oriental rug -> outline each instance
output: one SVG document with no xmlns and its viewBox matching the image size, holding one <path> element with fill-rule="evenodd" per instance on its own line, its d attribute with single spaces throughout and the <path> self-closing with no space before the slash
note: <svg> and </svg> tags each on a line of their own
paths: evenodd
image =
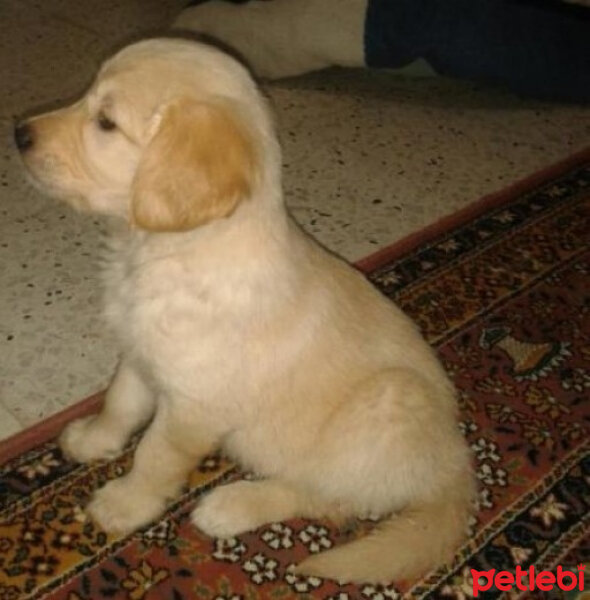
<svg viewBox="0 0 590 600">
<path fill-rule="evenodd" d="M 123 473 L 130 465 L 131 449 L 117 460 L 86 466 L 66 463 L 52 439 L 67 420 L 98 409 L 99 395 L 0 445 L 0 567 L 0 600 L 35 599 L 221 600 L 318 598 L 340 600 L 415 598 L 465 599 L 473 596 L 472 570 L 514 571 L 517 565 L 550 571 L 559 565 L 580 575 L 579 565 L 590 561 L 590 447 L 587 436 L 590 425 L 590 152 L 583 153 L 496 194 L 359 264 L 374 283 L 415 319 L 435 347 L 457 386 L 461 412 L 460 427 L 473 451 L 474 465 L 480 485 L 477 517 L 473 518 L 471 537 L 451 564 L 419 580 L 390 586 L 348 585 L 291 575 L 286 568 L 308 554 L 319 552 L 367 530 L 371 524 L 359 522 L 339 531 L 331 523 L 296 520 L 268 525 L 253 533 L 223 541 L 207 539 L 191 526 L 187 517 L 200 496 L 216 485 L 245 475 L 221 456 L 209 456 L 193 473 L 188 491 L 172 505 L 161 520 L 126 538 L 107 535 L 85 517 L 82 507 L 94 488 Z M 478 597 L 566 598 L 565 592 L 503 592 L 495 586 Z M 577 588 L 566 597 L 583 597 Z"/>
</svg>

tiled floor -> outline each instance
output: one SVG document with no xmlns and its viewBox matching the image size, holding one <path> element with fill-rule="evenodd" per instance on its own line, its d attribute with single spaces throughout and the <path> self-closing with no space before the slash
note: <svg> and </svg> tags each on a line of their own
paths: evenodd
<svg viewBox="0 0 590 600">
<path fill-rule="evenodd" d="M 437 79 L 404 80 L 385 73 L 335 71 L 273 84 L 268 90 L 276 107 L 285 154 L 285 186 L 287 199 L 297 219 L 326 245 L 350 259 L 359 258 L 513 181 L 582 148 L 590 139 L 590 122 L 588 109 L 523 101 L 501 92 Z M 117 354 L 102 328 L 99 316 L 99 285 L 94 261 L 100 244 L 101 221 L 75 213 L 44 198 L 28 186 L 12 144 L 12 117 L 76 95 L 88 83 L 99 60 L 126 39 L 165 25 L 180 7 L 183 0 L 104 0 L 97 2 L 22 0 L 2 0 L 0 7 L 0 409 L 0 438 L 29 426 L 106 385 Z"/>
</svg>

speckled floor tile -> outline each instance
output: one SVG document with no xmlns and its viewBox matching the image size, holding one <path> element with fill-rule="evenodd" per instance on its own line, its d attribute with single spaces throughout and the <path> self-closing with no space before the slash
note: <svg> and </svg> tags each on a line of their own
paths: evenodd
<svg viewBox="0 0 590 600">
<path fill-rule="evenodd" d="M 4 408 L 0 405 L 0 440 L 8 437 L 17 433 L 22 429 L 22 425 L 8 410 Z"/>
<path fill-rule="evenodd" d="M 590 113 L 585 108 L 526 102 L 500 92 L 440 79 L 402 79 L 383 72 L 332 71 L 269 85 L 269 94 L 275 106 L 284 152 L 286 198 L 296 218 L 326 246 L 354 261 L 511 182 L 579 150 L 590 141 Z M 30 425 L 106 386 L 116 359 L 116 349 L 101 327 L 96 256 L 99 251 L 101 222 L 43 198 L 28 185 L 12 144 L 12 117 L 51 101 L 72 97 L 86 85 L 100 59 L 126 38 L 165 23 L 182 2 L 154 0 L 139 3 L 128 0 L 82 3 L 71 0 L 4 0 L 0 9 L 0 72 L 8 74 L 0 91 L 0 424 L 0 437 Z"/>
<path fill-rule="evenodd" d="M 93 55 L 97 53 L 96 35 L 87 33 L 43 13 L 34 14 L 23 9 L 19 3 L 3 0 L 0 10 L 0 71 L 2 78 L 0 116 L 11 117 L 37 106 L 63 98 L 67 98 L 80 91 L 89 81 L 89 75 L 97 62 Z M 69 56 L 69 60 L 62 60 L 62 56 Z"/>
<path fill-rule="evenodd" d="M 285 155 L 285 185 L 288 201 L 297 219 L 326 245 L 351 260 L 357 259 L 434 221 L 489 193 L 567 156 L 590 142 L 590 111 L 586 108 L 527 102 L 501 92 L 438 78 L 401 79 L 384 72 L 334 70 L 295 80 L 272 84 L 271 95 L 277 108 L 279 127 Z"/>
<path fill-rule="evenodd" d="M 5 116 L 18 115 L 47 103 L 53 104 L 60 100 L 78 95 L 90 81 L 101 61 L 128 39 L 163 28 L 185 3 L 181 0 L 147 0 L 139 3 L 129 0 L 103 0 L 99 3 L 68 0 L 53 0 L 49 3 L 38 0 L 3 0 L 0 4 L 0 71 L 3 75 L 0 93 L 0 115 Z"/>
</svg>

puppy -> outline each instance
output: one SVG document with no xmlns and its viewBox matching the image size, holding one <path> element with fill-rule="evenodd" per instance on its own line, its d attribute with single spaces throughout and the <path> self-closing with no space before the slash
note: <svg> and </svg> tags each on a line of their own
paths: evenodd
<svg viewBox="0 0 590 600">
<path fill-rule="evenodd" d="M 238 62 L 211 46 L 183 40 L 155 39 L 129 46 L 104 65 L 86 96 L 71 106 L 18 124 L 14 135 L 26 166 L 40 188 L 80 209 L 109 215 L 114 226 L 104 272 L 106 319 L 118 337 L 123 355 L 100 414 L 70 423 L 59 442 L 66 455 L 82 463 L 119 454 L 132 433 L 150 423 L 137 448 L 131 472 L 96 491 L 86 510 L 107 531 L 128 533 L 159 517 L 203 456 L 218 448 L 260 478 L 220 486 L 204 497 L 192 514 L 193 523 L 209 536 L 232 537 L 271 522 L 297 517 L 346 519 L 366 516 L 387 518 L 369 536 L 303 560 L 296 571 L 343 581 L 381 582 L 415 576 L 448 560 L 464 535 L 474 491 L 469 452 L 457 427 L 455 391 L 434 355 L 408 318 L 354 269 L 320 247 L 293 223 L 285 210 L 281 185 L 281 155 L 267 104 L 246 70 Z"/>
</svg>

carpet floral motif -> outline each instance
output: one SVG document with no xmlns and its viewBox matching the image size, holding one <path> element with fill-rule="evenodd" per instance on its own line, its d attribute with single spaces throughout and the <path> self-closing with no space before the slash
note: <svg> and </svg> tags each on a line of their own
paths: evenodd
<svg viewBox="0 0 590 600">
<path fill-rule="evenodd" d="M 403 597 L 463 600 L 472 597 L 471 568 L 509 570 L 534 564 L 537 569 L 552 569 L 558 564 L 571 566 L 590 561 L 590 449 L 588 441 L 590 390 L 590 166 L 580 166 L 504 201 L 468 223 L 443 232 L 424 245 L 401 256 L 393 255 L 370 274 L 370 279 L 409 313 L 436 347 L 457 387 L 461 411 L 460 427 L 473 451 L 475 471 L 480 484 L 477 516 L 473 519 L 471 537 L 452 563 L 416 582 L 399 582 L 397 586 L 345 585 L 292 574 L 288 568 L 309 554 L 319 552 L 369 530 L 372 522 L 358 522 L 339 529 L 330 523 L 299 520 L 267 525 L 255 532 L 227 540 L 210 540 L 191 527 L 188 516 L 198 498 L 213 486 L 244 475 L 220 456 L 209 457 L 196 469 L 184 495 L 175 502 L 161 520 L 124 539 L 104 533 L 86 518 L 82 508 L 92 490 L 129 469 L 132 448 L 117 460 L 86 466 L 68 464 L 51 440 L 0 467 L 0 600 L 35 599 L 182 599 L 241 600 L 301 598 L 391 600 Z M 498 598 L 502 592 L 491 590 L 479 597 Z"/>
</svg>

